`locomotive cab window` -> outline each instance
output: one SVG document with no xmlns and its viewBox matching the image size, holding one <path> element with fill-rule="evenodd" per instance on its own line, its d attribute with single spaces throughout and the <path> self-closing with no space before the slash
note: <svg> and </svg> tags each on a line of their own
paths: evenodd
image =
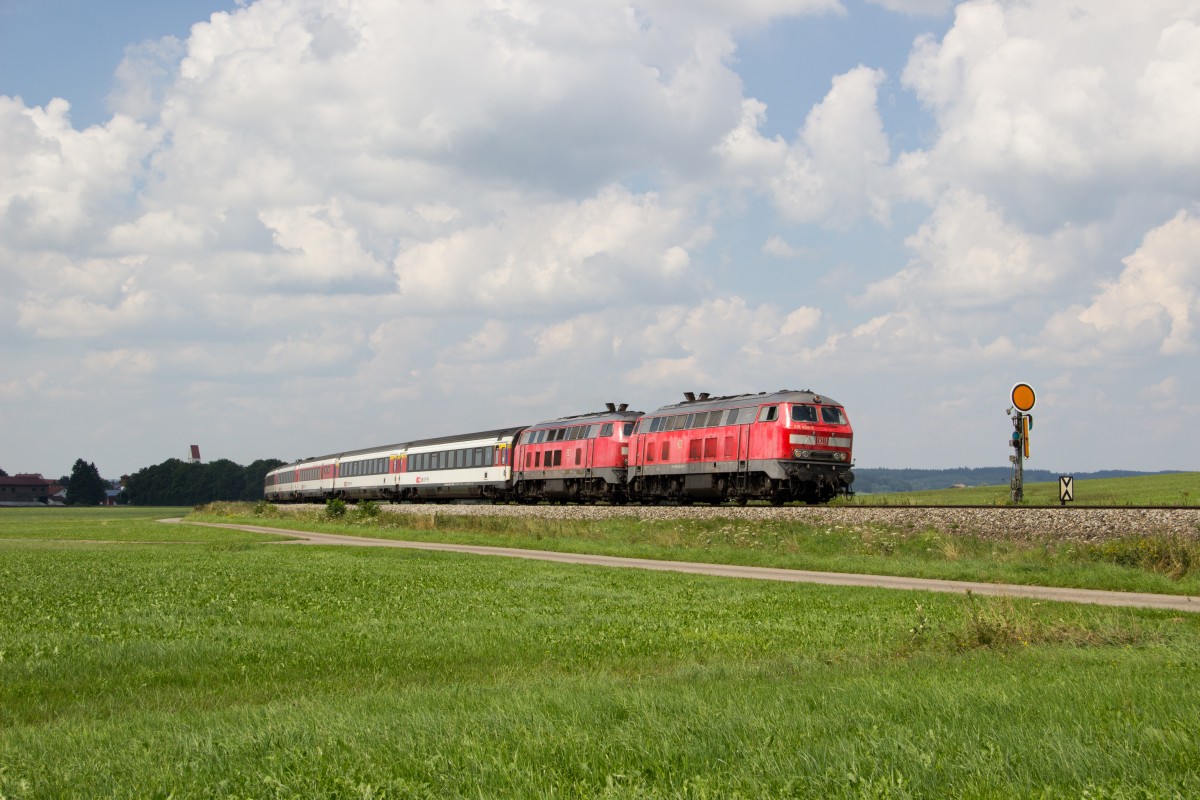
<svg viewBox="0 0 1200 800">
<path fill-rule="evenodd" d="M 778 406 L 766 406 L 761 409 L 758 418 L 758 422 L 771 422 L 777 420 Z"/>
<path fill-rule="evenodd" d="M 792 421 L 796 422 L 817 423 L 817 407 L 809 405 L 793 405 L 791 411 L 791 417 Z"/>
<path fill-rule="evenodd" d="M 830 406 L 822 406 L 821 411 L 822 421 L 828 424 L 844 425 L 848 424 L 847 420 L 841 408 Z"/>
<path fill-rule="evenodd" d="M 603 425 L 600 430 L 600 438 L 606 438 L 611 436 L 613 432 L 613 423 L 610 422 Z"/>
<path fill-rule="evenodd" d="M 630 422 L 626 422 L 623 426 L 623 435 L 627 437 L 631 435 L 634 427 L 634 423 Z"/>
</svg>

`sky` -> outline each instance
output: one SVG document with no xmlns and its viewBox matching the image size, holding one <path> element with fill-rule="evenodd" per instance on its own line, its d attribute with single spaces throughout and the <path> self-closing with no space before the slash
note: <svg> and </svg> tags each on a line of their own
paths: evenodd
<svg viewBox="0 0 1200 800">
<path fill-rule="evenodd" d="M 0 468 L 62 476 L 81 457 L 112 478 L 200 449 L 205 460 L 292 459 L 410 439 L 512 426 L 602 409 L 607 400 L 649 412 L 692 391 L 718 395 L 807 388 L 843 403 L 854 428 L 858 467 L 933 468 L 1007 465 L 1011 386 L 1027 381 L 1037 392 L 1029 467 L 1061 471 L 1200 469 L 1200 0 L 741 0 L 178 0 L 0 0 Z"/>
</svg>

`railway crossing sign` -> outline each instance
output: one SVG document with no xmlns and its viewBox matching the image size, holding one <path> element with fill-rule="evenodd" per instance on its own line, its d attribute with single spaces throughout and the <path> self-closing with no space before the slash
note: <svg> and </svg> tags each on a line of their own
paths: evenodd
<svg viewBox="0 0 1200 800">
<path fill-rule="evenodd" d="M 1064 505 L 1068 502 L 1073 502 L 1074 498 L 1073 476 L 1059 476 L 1059 494 L 1060 504 Z"/>
</svg>

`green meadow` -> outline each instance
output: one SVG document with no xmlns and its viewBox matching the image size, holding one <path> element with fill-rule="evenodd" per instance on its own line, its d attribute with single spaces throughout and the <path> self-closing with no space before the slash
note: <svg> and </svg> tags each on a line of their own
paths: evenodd
<svg viewBox="0 0 1200 800">
<path fill-rule="evenodd" d="M 282 544 L 272 536 L 158 523 L 171 509 L 3 509 L 0 520 L 0 797 L 347 798 L 503 797 L 638 798 L 1194 797 L 1200 794 L 1199 615 L 925 593 L 783 584 L 399 550 Z M 384 514 L 350 512 L 343 519 L 303 522 L 362 533 Z M 414 534 L 485 536 L 451 517 Z M 267 508 L 220 508 L 263 524 Z M 1178 581 L 1140 566 L 1113 567 Z"/>
</svg>

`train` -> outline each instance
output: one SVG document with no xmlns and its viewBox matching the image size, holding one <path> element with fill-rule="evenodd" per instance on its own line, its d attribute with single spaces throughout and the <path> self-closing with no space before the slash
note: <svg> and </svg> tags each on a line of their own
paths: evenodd
<svg viewBox="0 0 1200 800">
<path fill-rule="evenodd" d="M 500 503 L 737 503 L 759 500 L 776 505 L 794 501 L 816 504 L 853 492 L 853 431 L 842 403 L 808 390 L 784 390 L 716 397 L 685 391 L 683 400 L 648 413 L 629 410 L 628 404 L 606 403 L 603 411 L 557 418 L 528 425 L 397 443 L 300 460 L 269 471 L 264 480 L 264 499 L 277 503 L 322 502 L 329 499 L 413 502 L 488 501 Z"/>
</svg>

